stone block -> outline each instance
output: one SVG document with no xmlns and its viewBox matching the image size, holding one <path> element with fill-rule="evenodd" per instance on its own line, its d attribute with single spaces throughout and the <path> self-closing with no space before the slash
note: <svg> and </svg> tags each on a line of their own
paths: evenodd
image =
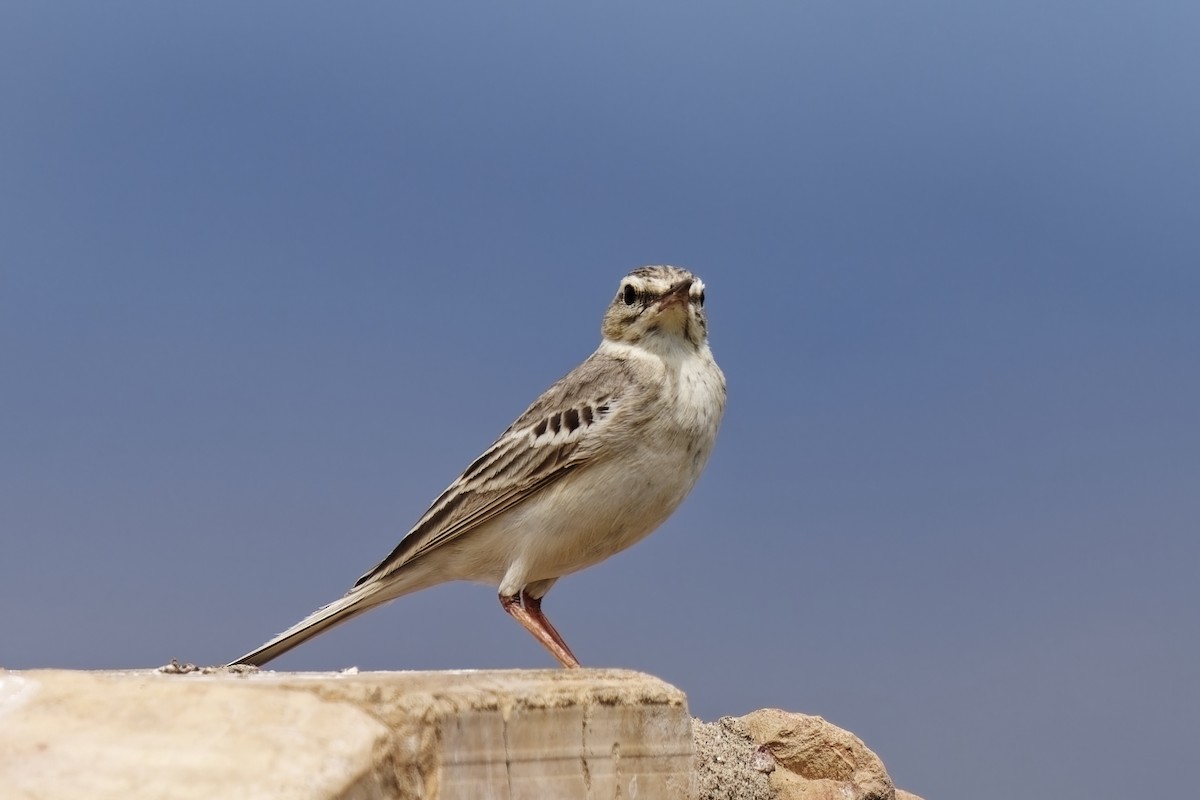
<svg viewBox="0 0 1200 800">
<path fill-rule="evenodd" d="M 629 671 L 597 670 L 241 674 L 220 670 L 171 675 L 155 671 L 79 672 L 50 671 L 0 672 L 0 797 L 27 800 L 174 798 L 410 798 L 523 800 L 527 798 L 693 798 L 691 722 L 683 693 L 655 678 Z"/>
</svg>

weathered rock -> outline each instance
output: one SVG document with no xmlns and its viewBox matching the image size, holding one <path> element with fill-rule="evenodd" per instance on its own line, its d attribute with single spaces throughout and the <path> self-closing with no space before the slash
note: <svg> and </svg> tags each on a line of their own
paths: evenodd
<svg viewBox="0 0 1200 800">
<path fill-rule="evenodd" d="M 28 800 L 246 797 L 251 798 L 609 798 L 622 797 L 683 798 L 693 796 L 691 725 L 682 693 L 655 678 L 626 671 L 551 670 L 537 671 L 339 674 L 231 673 L 168 675 L 152 672 L 96 673 L 56 671 L 0 672 L 0 795 Z"/>
<path fill-rule="evenodd" d="M 772 755 L 778 765 L 768 778 L 777 800 L 894 800 L 895 788 L 881 761 L 858 737 L 817 717 L 773 709 L 763 709 L 730 721 L 731 729 L 745 734 L 756 745 Z"/>
<path fill-rule="evenodd" d="M 776 768 L 774 758 L 754 744 L 748 736 L 730 728 L 731 717 L 716 723 L 705 723 L 699 720 L 693 720 L 696 780 L 699 800 L 773 800 L 774 795 L 767 776 Z"/>
<path fill-rule="evenodd" d="M 819 718 L 768 709 L 710 724 L 690 720 L 682 693 L 654 678 L 625 671 L 577 670 L 412 673 L 248 673 L 180 668 L 176 676 L 157 672 L 0 671 L 0 798 L 28 800 L 245 797 L 362 800 L 370 798 L 590 798 L 737 800 L 843 800 L 893 797 L 892 784 L 877 757 L 857 738 Z M 895 800 L 921 800 L 904 792 L 894 792 Z"/>
</svg>

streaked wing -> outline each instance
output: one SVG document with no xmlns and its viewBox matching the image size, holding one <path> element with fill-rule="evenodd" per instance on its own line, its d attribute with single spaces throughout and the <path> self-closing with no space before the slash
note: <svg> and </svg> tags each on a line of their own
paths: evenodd
<svg viewBox="0 0 1200 800">
<path fill-rule="evenodd" d="M 406 563 L 456 539 L 518 505 L 597 457 L 605 429 L 618 422 L 621 408 L 636 388 L 629 365 L 621 359 L 595 354 L 541 395 L 432 505 L 389 556 L 355 582 L 357 586 L 385 576 Z"/>
</svg>

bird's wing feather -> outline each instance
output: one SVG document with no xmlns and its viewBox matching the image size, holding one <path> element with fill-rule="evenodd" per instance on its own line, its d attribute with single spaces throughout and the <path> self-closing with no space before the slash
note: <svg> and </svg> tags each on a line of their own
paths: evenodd
<svg viewBox="0 0 1200 800">
<path fill-rule="evenodd" d="M 630 366 L 623 360 L 597 353 L 545 392 L 510 427 L 443 492 L 388 557 L 356 581 L 355 587 L 384 577 L 405 564 L 464 535 L 506 511 L 518 505 L 597 457 L 597 444 L 609 426 L 619 423 L 620 410 L 636 387 Z"/>
</svg>

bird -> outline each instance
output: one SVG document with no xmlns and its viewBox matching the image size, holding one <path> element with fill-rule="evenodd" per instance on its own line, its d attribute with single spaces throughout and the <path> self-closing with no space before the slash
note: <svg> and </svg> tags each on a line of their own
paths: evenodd
<svg viewBox="0 0 1200 800">
<path fill-rule="evenodd" d="M 501 607 L 539 641 L 564 668 L 579 668 L 580 662 L 542 610 L 542 599 L 559 578 L 599 563 L 645 538 L 670 516 L 694 487 L 712 452 L 725 407 L 727 383 L 709 348 L 704 283 L 687 269 L 667 265 L 649 265 L 632 270 L 622 280 L 602 319 L 600 346 L 591 355 L 537 398 L 435 501 L 387 557 L 360 577 L 347 593 L 228 665 L 262 665 L 334 626 L 405 595 L 449 581 L 483 582 L 497 587 Z"/>
</svg>

